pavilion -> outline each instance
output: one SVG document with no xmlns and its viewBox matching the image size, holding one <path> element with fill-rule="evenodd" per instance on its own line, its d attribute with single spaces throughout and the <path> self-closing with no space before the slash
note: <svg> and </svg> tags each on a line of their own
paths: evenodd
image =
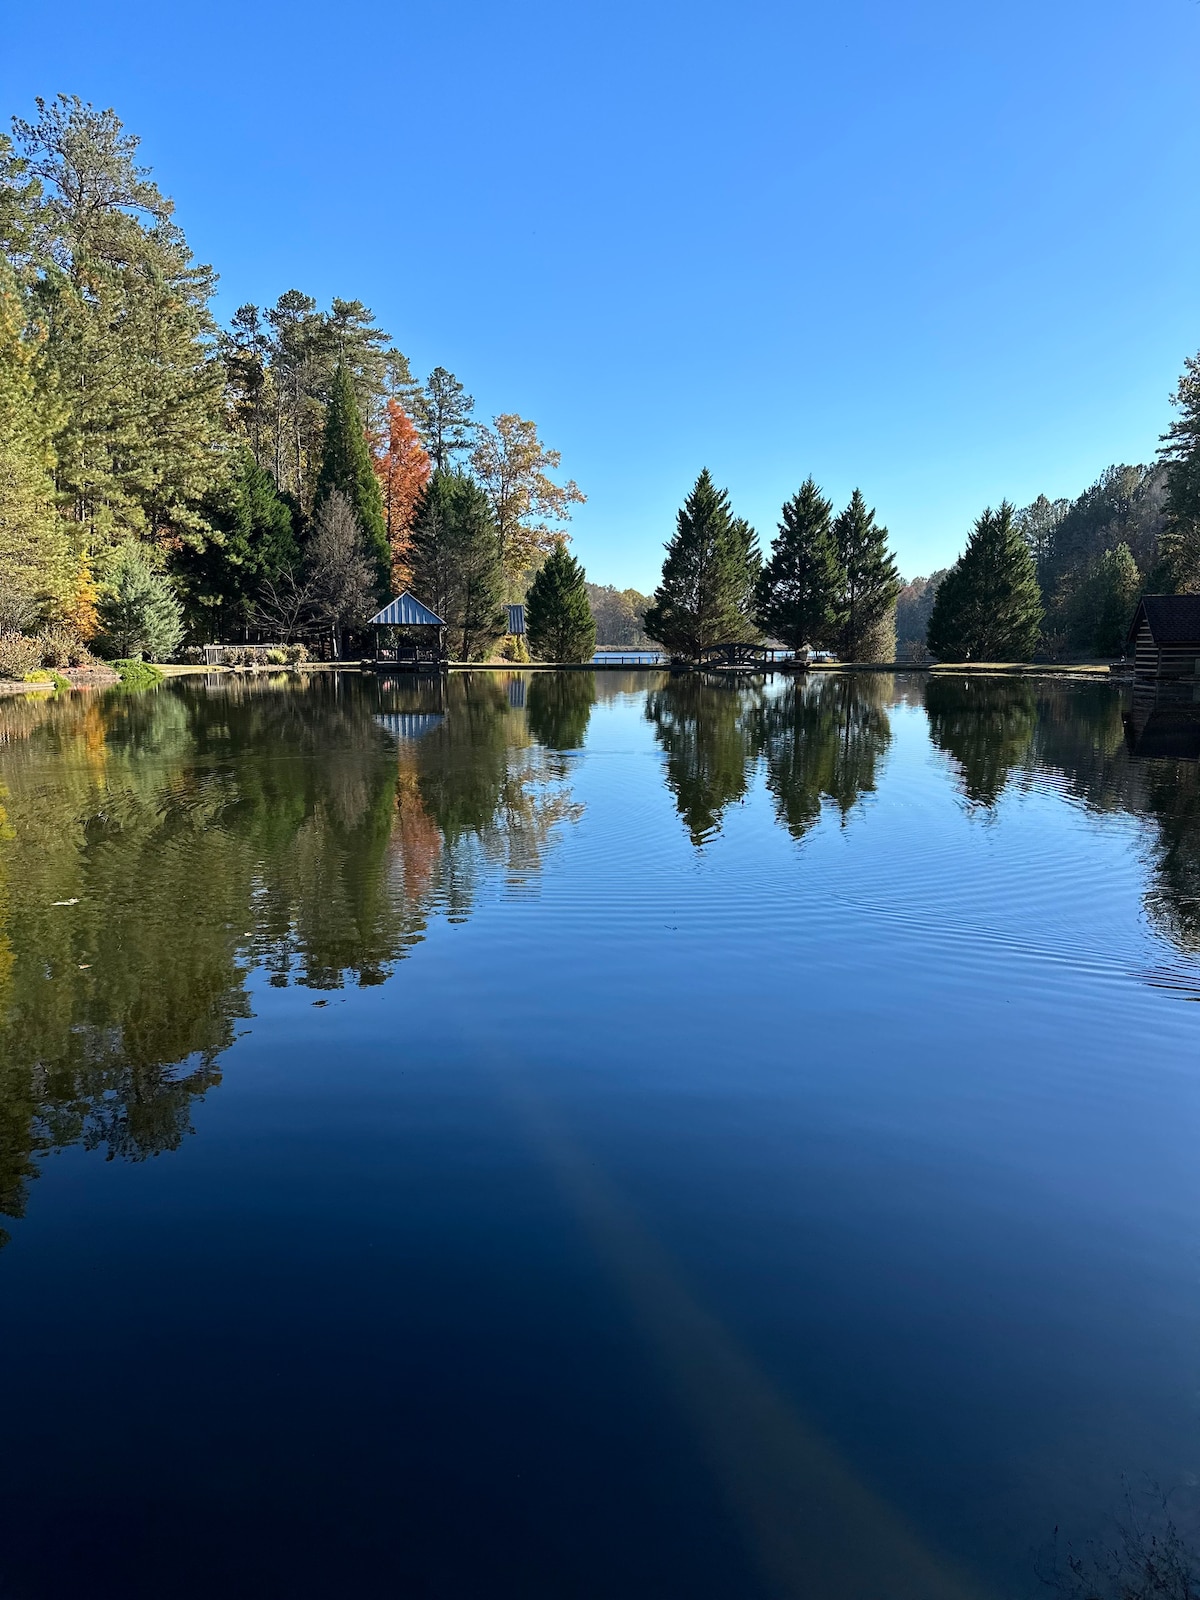
<svg viewBox="0 0 1200 1600">
<path fill-rule="evenodd" d="M 425 670 L 441 671 L 449 664 L 445 640 L 447 623 L 406 590 L 371 618 L 367 625 L 372 631 L 374 639 L 374 660 L 376 665 L 416 671 Z"/>
</svg>

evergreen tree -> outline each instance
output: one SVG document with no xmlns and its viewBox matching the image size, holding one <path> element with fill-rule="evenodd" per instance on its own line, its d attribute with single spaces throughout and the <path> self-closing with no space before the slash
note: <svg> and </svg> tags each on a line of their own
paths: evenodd
<svg viewBox="0 0 1200 1600">
<path fill-rule="evenodd" d="M 102 644 L 107 654 L 117 658 L 143 657 L 150 660 L 163 660 L 174 653 L 183 637 L 182 611 L 168 580 L 155 571 L 146 547 L 134 541 L 128 541 L 117 550 L 111 560 L 98 608 L 103 634 Z"/>
<path fill-rule="evenodd" d="M 248 625 L 252 609 L 265 584 L 276 584 L 298 559 L 291 507 L 277 489 L 269 473 L 258 466 L 249 447 L 242 444 L 233 456 L 229 481 L 205 503 L 206 516 L 216 532 L 200 549 L 185 547 L 175 557 L 174 570 L 184 596 L 185 612 L 192 637 L 199 640 L 233 639 Z"/>
<path fill-rule="evenodd" d="M 994 513 L 989 507 L 977 520 L 964 553 L 939 586 L 929 624 L 926 643 L 935 657 L 945 661 L 1028 661 L 1037 647 L 1044 614 L 1032 556 L 1016 525 L 1013 507 L 1005 500 Z"/>
<path fill-rule="evenodd" d="M 446 369 L 439 366 L 432 372 L 423 390 L 415 396 L 415 415 L 422 432 L 426 448 L 436 470 L 449 470 L 455 457 L 470 449 L 476 425 L 471 419 L 475 399 L 466 393 L 463 385 Z"/>
<path fill-rule="evenodd" d="M 39 99 L 37 121 L 13 123 L 31 173 L 44 186 L 32 235 L 38 272 L 33 288 L 35 310 L 48 332 L 48 354 L 65 406 L 55 437 L 55 485 L 61 507 L 83 531 L 84 553 L 101 553 L 132 533 L 166 542 L 201 540 L 209 531 L 198 506 L 222 474 L 221 368 L 215 354 L 207 305 L 216 281 L 210 267 L 194 264 L 182 232 L 172 221 L 173 206 L 136 161 L 138 139 L 126 134 L 112 110 L 98 111 L 74 97 L 60 96 L 49 105 Z"/>
<path fill-rule="evenodd" d="M 695 659 L 713 645 L 753 641 L 758 635 L 753 619 L 754 589 L 762 566 L 754 533 L 747 523 L 732 516 L 727 493 L 718 490 L 705 468 L 678 514 L 676 534 L 668 545 L 660 582 L 644 622 L 646 634 L 673 654 Z"/>
<path fill-rule="evenodd" d="M 391 553 L 387 537 L 382 495 L 368 446 L 351 373 L 345 365 L 339 363 L 335 372 L 324 432 L 322 457 L 313 506 L 317 511 L 334 490 L 344 494 L 354 513 L 370 548 L 377 568 L 379 587 L 386 586 L 390 573 Z"/>
<path fill-rule="evenodd" d="M 833 537 L 845 578 L 841 609 L 845 615 L 838 632 L 838 654 L 845 661 L 867 661 L 894 658 L 894 619 L 889 622 L 902 586 L 896 566 L 887 544 L 888 530 L 875 522 L 875 510 L 867 508 L 861 492 L 856 488 L 848 505 L 833 523 Z M 887 654 L 887 640 L 891 639 L 891 655 Z"/>
<path fill-rule="evenodd" d="M 1142 587 L 1142 579 L 1129 547 L 1121 543 L 1116 549 L 1105 552 L 1097 564 L 1094 579 L 1095 594 L 1093 648 L 1100 656 L 1115 656 L 1123 653 L 1127 634 Z"/>
<path fill-rule="evenodd" d="M 57 515 L 54 504 L 52 430 L 54 412 L 48 386 L 41 339 L 25 337 L 26 307 L 17 280 L 7 260 L 0 255 L 0 589 L 11 602 L 19 600 L 31 617 L 59 615 L 71 590 L 76 563 L 72 561 L 65 522 Z"/>
<path fill-rule="evenodd" d="M 556 543 L 532 583 L 526 602 L 526 623 L 530 646 L 536 657 L 553 662 L 577 663 L 589 660 L 595 651 L 596 629 L 587 596 L 584 570 L 561 541 Z"/>
<path fill-rule="evenodd" d="M 1179 413 L 1164 436 L 1160 456 L 1167 464 L 1167 525 L 1162 537 L 1162 563 L 1160 575 L 1165 576 L 1174 593 L 1200 593 L 1200 354 L 1185 360 L 1185 368 L 1172 399 Z"/>
<path fill-rule="evenodd" d="M 496 535 L 486 494 L 474 480 L 461 472 L 435 471 L 423 493 L 414 518 L 412 552 L 414 593 L 450 626 L 452 647 L 464 661 L 485 653 L 505 629 L 505 584 Z"/>
<path fill-rule="evenodd" d="M 758 622 L 764 631 L 795 650 L 806 644 L 821 645 L 833 642 L 844 619 L 841 606 L 847 578 L 840 562 L 831 524 L 832 506 L 810 476 L 783 508 L 770 558 L 762 572 L 755 592 Z"/>
</svg>

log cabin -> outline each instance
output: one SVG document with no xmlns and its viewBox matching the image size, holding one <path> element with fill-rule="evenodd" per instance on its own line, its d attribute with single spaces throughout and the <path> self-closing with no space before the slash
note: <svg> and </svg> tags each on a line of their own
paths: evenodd
<svg viewBox="0 0 1200 1600">
<path fill-rule="evenodd" d="M 1145 595 L 1139 603 L 1128 633 L 1126 651 L 1133 656 L 1135 676 L 1140 679 L 1195 679 L 1200 661 L 1200 595 Z"/>
</svg>

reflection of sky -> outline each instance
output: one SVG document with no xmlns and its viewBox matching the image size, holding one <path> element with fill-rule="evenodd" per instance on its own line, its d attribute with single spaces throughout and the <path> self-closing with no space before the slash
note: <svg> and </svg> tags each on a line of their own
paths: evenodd
<svg viewBox="0 0 1200 1600">
<path fill-rule="evenodd" d="M 788 1551 L 848 1582 L 872 1551 L 967 1592 L 1007 1596 L 1029 1580 L 1028 1547 L 1114 1504 L 1122 1472 L 1178 1483 L 1200 1468 L 1193 1376 L 1200 1309 L 1195 1260 L 1198 1008 L 1144 976 L 1180 958 L 1145 918 L 1147 823 L 1087 809 L 1052 775 L 1009 784 L 992 812 L 969 805 L 920 708 L 893 705 L 875 792 L 795 841 L 777 823 L 761 769 L 700 850 L 682 825 L 641 695 L 620 695 L 593 707 L 586 748 L 565 758 L 578 819 L 520 885 L 493 874 L 464 923 L 435 920 L 388 984 L 327 997 L 252 980 L 255 1017 L 222 1061 L 223 1085 L 195 1109 L 197 1138 L 137 1169 L 70 1150 L 49 1166 L 19 1238 L 0 1261 L 10 1295 L 9 1358 L 26 1378 L 10 1419 L 10 1479 L 41 1516 L 37 1485 L 53 1483 L 55 1512 L 106 1504 L 98 1462 L 129 1501 L 174 1494 L 204 1509 L 201 1546 L 240 1539 L 234 1506 L 295 1565 L 320 1572 L 322 1518 L 404 1542 L 412 1569 L 467 1586 L 486 1570 L 498 1593 L 566 1593 L 582 1571 L 600 1594 L 801 1594 Z M 45 1394 L 76 1391 L 99 1362 L 108 1380 L 89 1403 L 90 1444 Z M 482 1554 L 454 1535 L 467 1512 Z M 170 1438 L 154 1409 L 171 1394 Z"/>
</svg>

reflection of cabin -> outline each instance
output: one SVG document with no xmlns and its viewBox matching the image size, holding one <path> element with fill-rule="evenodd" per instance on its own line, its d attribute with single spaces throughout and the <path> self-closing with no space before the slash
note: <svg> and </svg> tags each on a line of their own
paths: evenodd
<svg viewBox="0 0 1200 1600">
<path fill-rule="evenodd" d="M 1127 637 L 1127 652 L 1133 652 L 1135 677 L 1145 679 L 1166 679 L 1195 678 L 1200 662 L 1200 595 L 1173 596 L 1148 594 L 1140 601 Z"/>
<path fill-rule="evenodd" d="M 377 665 L 415 671 L 443 669 L 447 662 L 445 622 L 406 590 L 375 615 L 367 625 L 372 631 L 374 639 L 374 660 Z"/>
<path fill-rule="evenodd" d="M 1122 715 L 1127 748 L 1134 759 L 1200 760 L 1200 704 L 1194 696 L 1200 695 L 1200 688 L 1182 684 L 1148 686 L 1135 684 L 1131 708 Z"/>
</svg>

